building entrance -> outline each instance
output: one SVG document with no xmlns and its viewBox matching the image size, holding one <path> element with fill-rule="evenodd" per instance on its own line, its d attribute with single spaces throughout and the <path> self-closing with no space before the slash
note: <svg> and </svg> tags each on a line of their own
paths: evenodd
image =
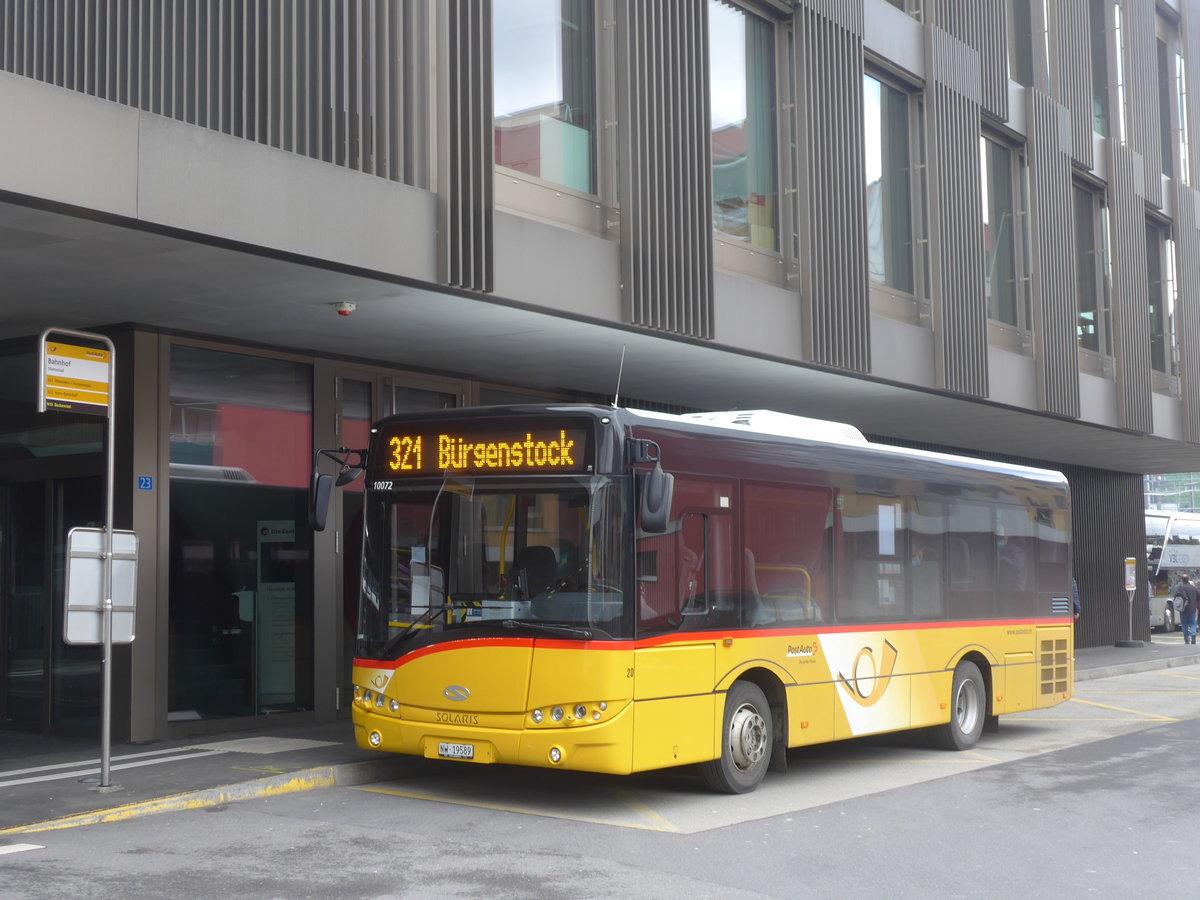
<svg viewBox="0 0 1200 900">
<path fill-rule="evenodd" d="M 101 647 L 66 645 L 62 639 L 67 531 L 74 527 L 102 527 L 104 515 L 103 479 L 98 475 L 7 482 L 0 486 L 0 635 L 4 635 L 0 651 L 0 727 L 31 732 L 88 735 L 99 734 Z"/>
</svg>

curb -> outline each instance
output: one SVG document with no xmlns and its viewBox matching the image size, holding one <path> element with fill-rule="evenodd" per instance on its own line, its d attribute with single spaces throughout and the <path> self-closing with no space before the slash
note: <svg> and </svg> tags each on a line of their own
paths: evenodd
<svg viewBox="0 0 1200 900">
<path fill-rule="evenodd" d="M 396 758 L 316 767 L 218 787 L 187 792 L 84 813 L 78 813 L 36 823 L 0 829 L 0 837 L 40 833 L 109 822 L 123 821 L 159 813 L 195 809 L 210 808 L 244 800 L 278 796 L 332 786 L 351 786 L 387 779 L 394 776 L 403 758 Z"/>
<path fill-rule="evenodd" d="M 1200 652 L 1194 655 L 1170 657 L 1081 669 L 1075 668 L 1075 683 L 1115 676 L 1200 664 Z"/>
</svg>

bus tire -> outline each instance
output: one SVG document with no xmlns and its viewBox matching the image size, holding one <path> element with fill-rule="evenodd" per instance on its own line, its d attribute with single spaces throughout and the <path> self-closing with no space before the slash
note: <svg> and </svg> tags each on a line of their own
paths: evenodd
<svg viewBox="0 0 1200 900">
<path fill-rule="evenodd" d="M 971 661 L 962 660 L 955 669 L 950 700 L 950 722 L 933 728 L 930 734 L 933 744 L 941 749 L 952 750 L 965 750 L 975 746 L 979 739 L 988 715 L 987 694 L 983 677 L 977 665 Z"/>
<path fill-rule="evenodd" d="M 758 686 L 748 681 L 736 681 L 726 694 L 721 737 L 721 756 L 700 766 L 701 775 L 707 787 L 718 792 L 735 794 L 753 791 L 764 778 L 770 762 L 774 737 L 773 719 L 766 697 Z"/>
</svg>

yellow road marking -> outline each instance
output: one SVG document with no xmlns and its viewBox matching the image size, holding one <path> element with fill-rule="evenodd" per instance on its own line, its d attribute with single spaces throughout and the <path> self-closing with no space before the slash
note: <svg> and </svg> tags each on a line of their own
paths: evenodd
<svg viewBox="0 0 1200 900">
<path fill-rule="evenodd" d="M 202 791 L 137 802 L 102 810 L 65 816 L 47 821 L 0 830 L 0 836 L 12 834 L 29 834 L 110 822 L 126 821 L 145 815 L 213 807 L 245 799 L 271 797 L 321 787 L 331 787 L 336 783 L 332 769 L 326 768 L 299 774 L 291 778 L 270 779 L 246 786 Z"/>
<path fill-rule="evenodd" d="M 1116 711 L 1148 719 L 1170 722 L 1177 722 L 1179 719 L 1172 717 L 1149 713 L 1081 699 L 1072 696 L 1070 702 Z"/>
<path fill-rule="evenodd" d="M 677 834 L 680 830 L 668 820 L 650 807 L 623 791 L 614 791 L 615 795 L 625 802 L 634 812 L 656 826 L 655 830 L 667 831 Z"/>
</svg>

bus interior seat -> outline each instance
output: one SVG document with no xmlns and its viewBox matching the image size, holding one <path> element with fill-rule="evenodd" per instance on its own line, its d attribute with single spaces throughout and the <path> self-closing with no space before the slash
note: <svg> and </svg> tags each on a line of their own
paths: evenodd
<svg viewBox="0 0 1200 900">
<path fill-rule="evenodd" d="M 519 571 L 524 570 L 524 585 L 527 592 L 527 599 L 532 599 L 551 590 L 557 581 L 557 560 L 552 548 L 544 545 L 528 545 L 514 555 L 513 566 L 514 575 L 519 577 Z"/>
</svg>

